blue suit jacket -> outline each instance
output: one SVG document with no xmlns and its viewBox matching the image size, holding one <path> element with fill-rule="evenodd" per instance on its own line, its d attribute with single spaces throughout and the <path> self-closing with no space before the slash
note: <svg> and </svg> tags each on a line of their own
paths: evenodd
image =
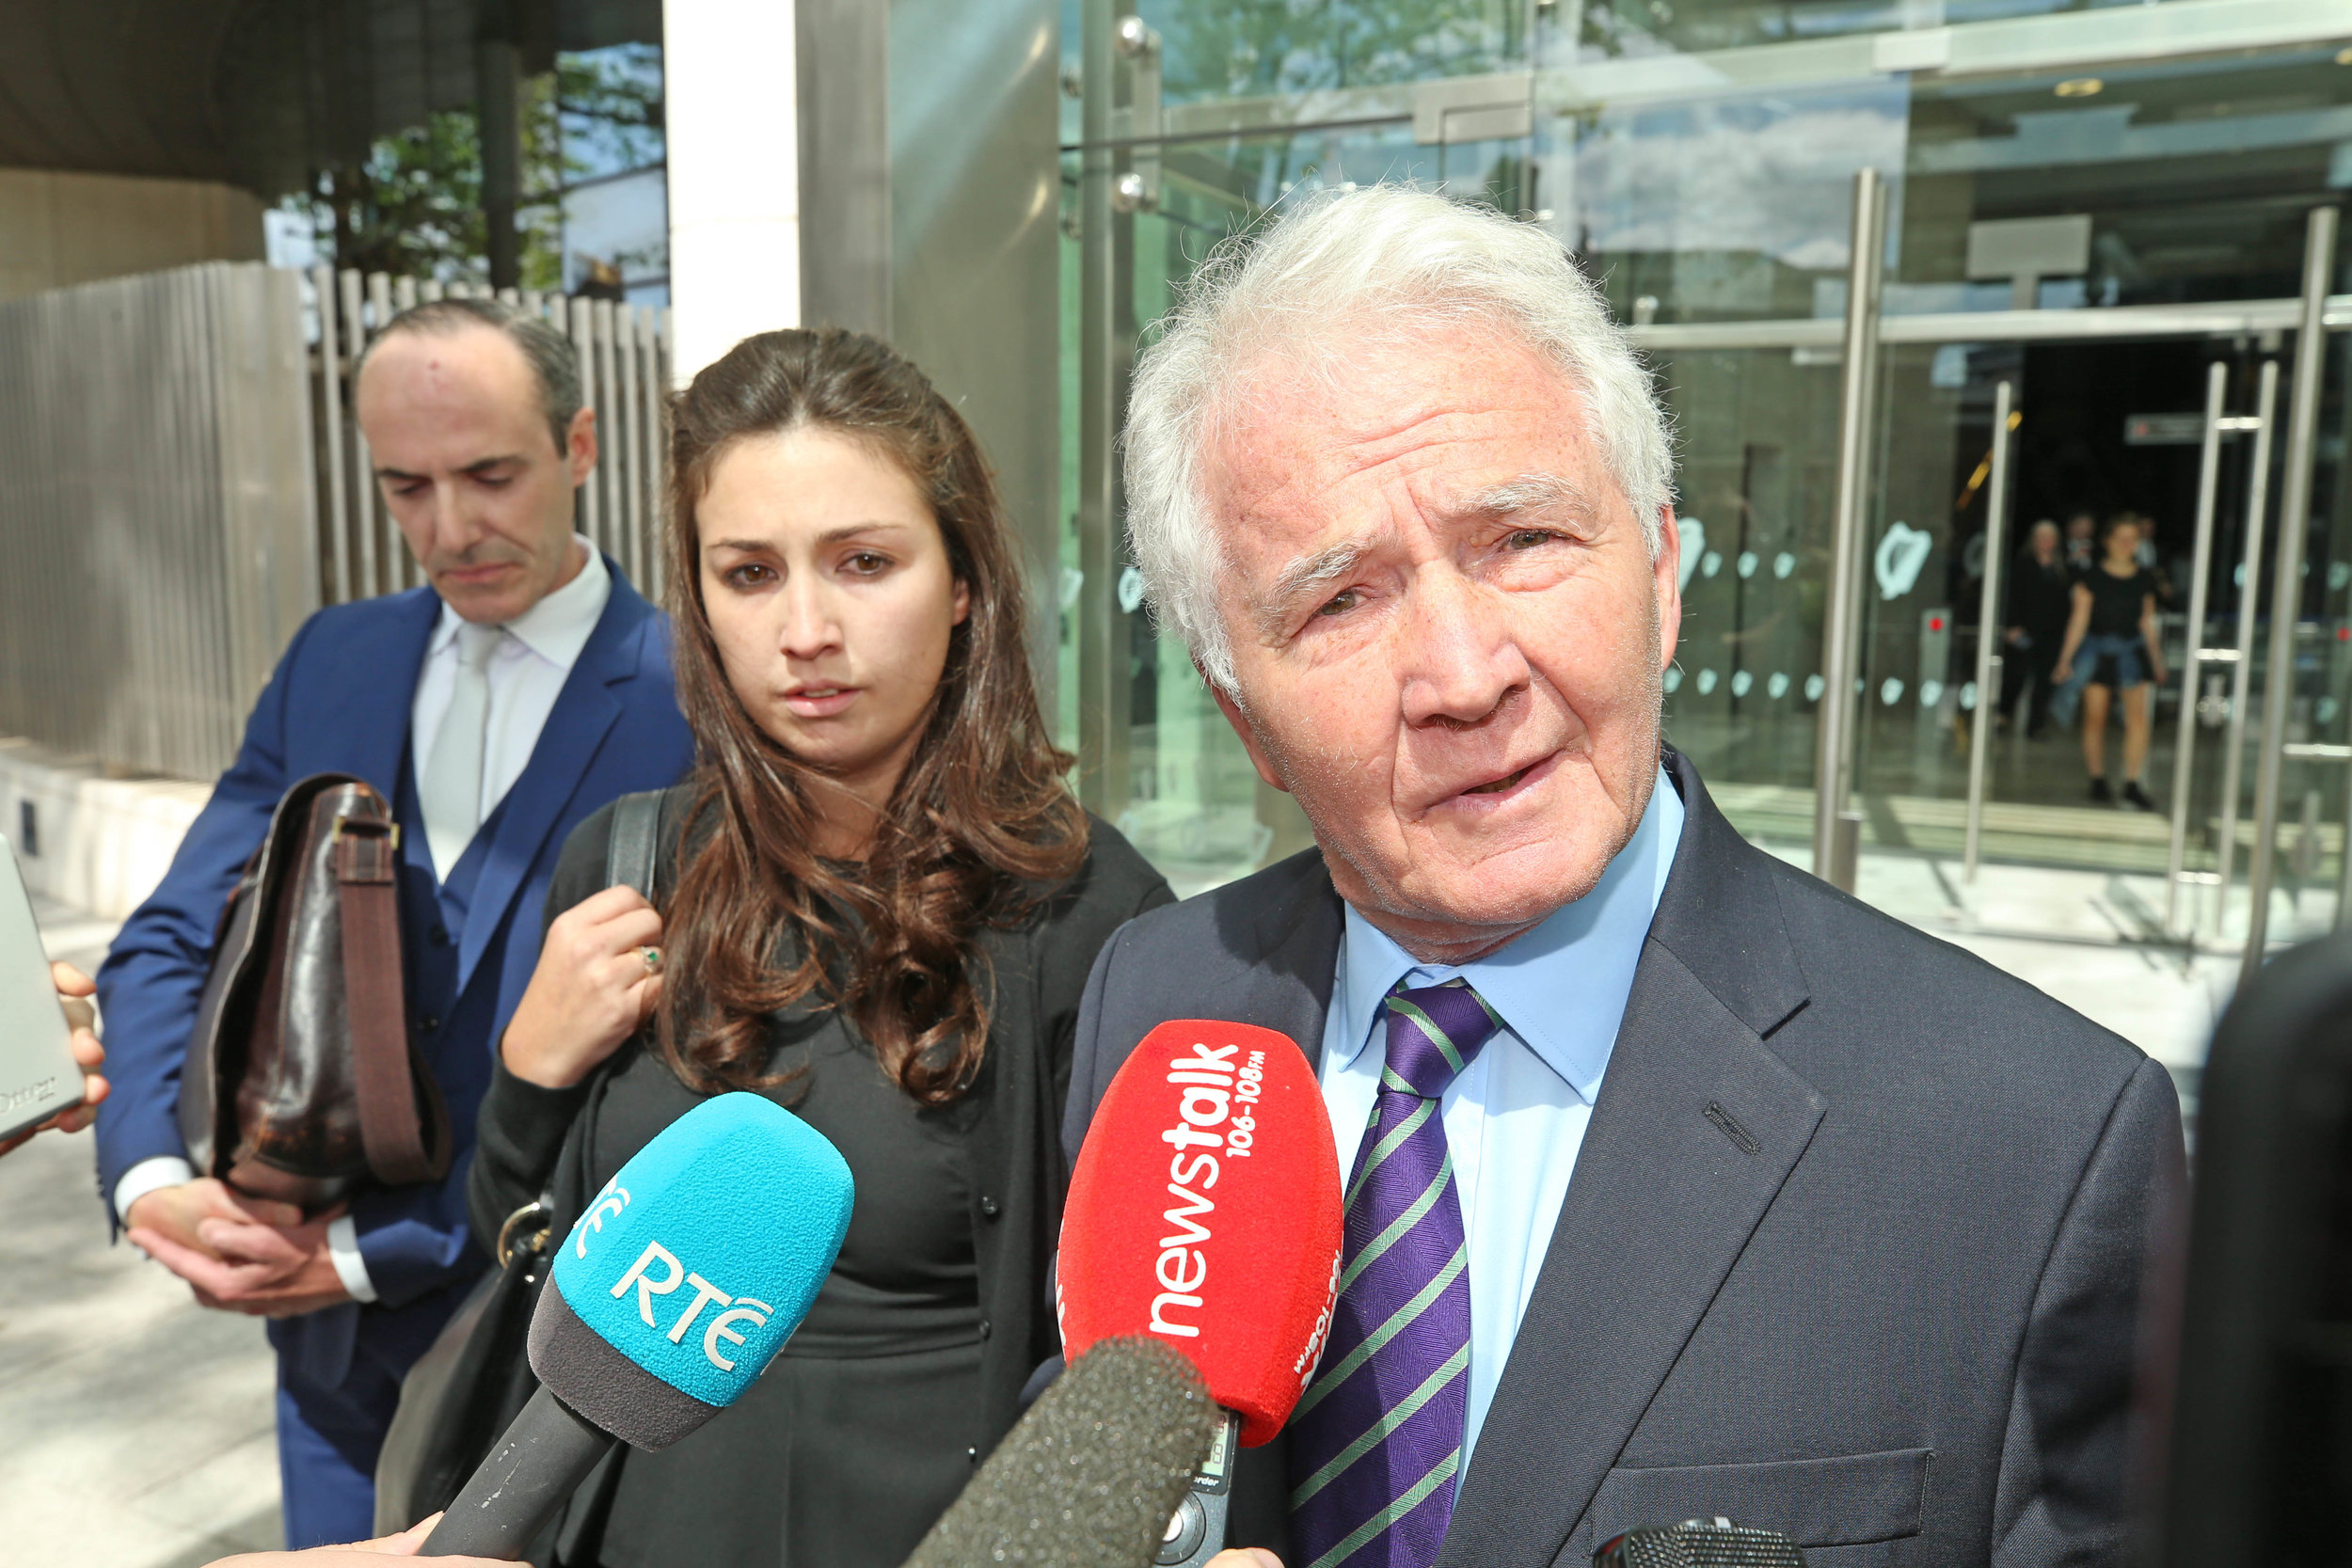
<svg viewBox="0 0 2352 1568">
<path fill-rule="evenodd" d="M 458 1157 L 440 1184 L 368 1192 L 352 1206 L 360 1251 L 385 1310 L 323 1312 L 287 1321 L 272 1334 L 281 1347 L 324 1335 L 323 1354 L 306 1357 L 319 1381 L 339 1382 L 355 1332 L 387 1332 L 421 1350 L 440 1320 L 370 1327 L 410 1305 L 447 1305 L 448 1288 L 481 1266 L 469 1249 L 465 1197 L 477 1103 L 487 1084 L 492 1051 L 537 961 L 546 891 L 564 840 L 583 818 L 623 793 L 669 786 L 691 765 L 692 742 L 675 703 L 665 622 L 609 561 L 611 599 L 564 686 L 527 766 L 489 824 L 461 934 L 434 969 L 447 997 L 418 996 L 420 955 L 410 953 L 411 1031 L 449 1101 Z M 297 631 L 250 718 L 239 754 L 187 834 L 161 885 L 122 928 L 98 977 L 113 1088 L 97 1122 L 98 1180 L 110 1214 L 116 1182 L 143 1159 L 186 1153 L 176 1117 L 181 1073 L 218 922 L 228 895 L 287 786 L 313 773 L 342 772 L 364 778 L 390 800 L 402 800 L 413 693 L 441 600 L 427 588 L 319 611 Z M 404 871 L 404 935 L 448 942 L 433 910 L 429 861 L 421 881 Z"/>
</svg>

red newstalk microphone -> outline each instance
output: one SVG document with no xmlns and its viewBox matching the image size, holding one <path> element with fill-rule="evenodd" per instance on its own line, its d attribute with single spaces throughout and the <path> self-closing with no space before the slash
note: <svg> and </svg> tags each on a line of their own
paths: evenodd
<svg viewBox="0 0 2352 1568">
<path fill-rule="evenodd" d="M 1221 1548 L 1234 1441 L 1255 1448 L 1278 1433 L 1311 1378 L 1329 1329 L 1343 1243 L 1342 1187 L 1337 1152 L 1321 1091 L 1301 1049 L 1282 1033 L 1232 1022 L 1190 1020 L 1163 1023 L 1144 1038 L 1107 1087 L 1077 1159 L 1060 1234 L 1057 1297 L 1065 1354 L 1073 1360 L 1103 1338 L 1144 1334 L 1192 1359 L 1227 1418 L 1221 1436 L 1173 1522 L 1157 1564 L 1201 1564 Z"/>
</svg>

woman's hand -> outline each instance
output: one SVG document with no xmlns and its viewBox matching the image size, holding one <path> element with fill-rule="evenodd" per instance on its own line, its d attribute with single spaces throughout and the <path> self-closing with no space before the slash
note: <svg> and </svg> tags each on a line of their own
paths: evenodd
<svg viewBox="0 0 2352 1568">
<path fill-rule="evenodd" d="M 559 916 L 547 931 L 536 968 L 500 1047 L 507 1069 L 524 1080 L 549 1088 L 570 1087 L 582 1080 L 650 1018 L 660 994 L 660 917 L 644 896 L 629 887 L 616 886 L 603 890 Z"/>
<path fill-rule="evenodd" d="M 104 1052 L 95 1032 L 95 1011 L 89 1000 L 96 992 L 94 982 L 72 966 L 60 962 L 52 962 L 52 977 L 72 1032 L 71 1051 L 84 1076 L 83 1103 L 54 1116 L 28 1132 L 0 1142 L 0 1154 L 6 1154 L 40 1131 L 76 1132 L 88 1126 L 95 1118 L 97 1106 L 108 1094 L 110 1085 L 100 1070 L 104 1063 Z"/>
<path fill-rule="evenodd" d="M 2053 668 L 2052 682 L 2053 686 L 2064 686 L 2070 680 L 2072 673 L 2072 655 L 2061 657 Z"/>
</svg>

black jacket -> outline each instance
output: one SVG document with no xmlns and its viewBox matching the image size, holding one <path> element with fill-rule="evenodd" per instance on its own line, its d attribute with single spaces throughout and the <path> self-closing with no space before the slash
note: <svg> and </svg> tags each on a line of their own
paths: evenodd
<svg viewBox="0 0 2352 1568">
<path fill-rule="evenodd" d="M 993 1006 L 977 1121 L 971 1134 L 974 1190 L 971 1216 L 981 1306 L 989 1325 L 981 1358 L 987 1431 L 993 1443 L 1017 1419 L 1019 1394 L 1033 1367 L 1058 1350 L 1058 1335 L 1043 1281 L 1058 1231 L 1068 1172 L 1057 1140 L 1084 980 L 1099 948 L 1120 924 L 1172 899 L 1165 880 L 1113 828 L 1092 819 L 1089 855 L 1082 869 L 1018 929 L 986 932 L 981 943 L 993 968 Z M 493 1238 L 505 1217 L 552 1184 L 558 1235 L 572 1223 L 596 1184 L 583 1159 L 614 1073 L 641 1047 L 632 1041 L 581 1085 L 564 1090 L 540 1089 L 498 1068 L 482 1109 L 469 1196 L 475 1233 Z M 603 887 L 612 814 L 610 807 L 585 821 L 565 846 L 548 894 L 547 923 Z M 663 820 L 677 823 L 691 801 L 691 785 L 672 791 Z M 656 886 L 667 887 L 675 847 L 665 846 Z M 576 1122 L 581 1134 L 564 1143 Z"/>
<path fill-rule="evenodd" d="M 2169 1076 L 2133 1046 L 1972 956 L 1892 919 L 1747 844 L 1715 809 L 1687 759 L 1664 759 L 1688 815 L 1566 1196 L 1438 1559 L 1443 1568 L 1523 1568 L 1581 1563 L 1616 1530 L 1719 1513 L 1795 1535 L 1812 1568 L 1915 1563 L 2032 1568 L 2118 1558 L 2137 1307 L 2152 1225 L 2185 1179 L 2178 1104 Z M 1312 851 L 1125 927 L 1099 957 L 1081 1015 L 1064 1143 L 1074 1153 L 1110 1078 L 1152 1025 L 1202 1011 L 1283 1031 L 1318 1057 L 1342 927 L 1341 900 Z M 1244 1453 L 1232 1503 L 1238 1544 L 1286 1545 L 1282 1441 Z"/>
</svg>

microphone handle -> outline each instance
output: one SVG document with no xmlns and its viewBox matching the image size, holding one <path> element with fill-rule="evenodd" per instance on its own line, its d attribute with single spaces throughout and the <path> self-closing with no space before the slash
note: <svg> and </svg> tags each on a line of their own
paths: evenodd
<svg viewBox="0 0 2352 1568">
<path fill-rule="evenodd" d="M 1237 1449 L 1242 1418 L 1232 1410 L 1221 1410 L 1222 1421 L 1208 1454 L 1169 1525 L 1168 1534 L 1154 1560 L 1154 1568 L 1200 1568 L 1225 1547 L 1233 1461 Z"/>
<path fill-rule="evenodd" d="M 617 1440 L 610 1433 L 579 1417 L 542 1385 L 524 1407 L 420 1548 L 421 1557 L 469 1556 L 519 1561 L 539 1533 Z"/>
</svg>

